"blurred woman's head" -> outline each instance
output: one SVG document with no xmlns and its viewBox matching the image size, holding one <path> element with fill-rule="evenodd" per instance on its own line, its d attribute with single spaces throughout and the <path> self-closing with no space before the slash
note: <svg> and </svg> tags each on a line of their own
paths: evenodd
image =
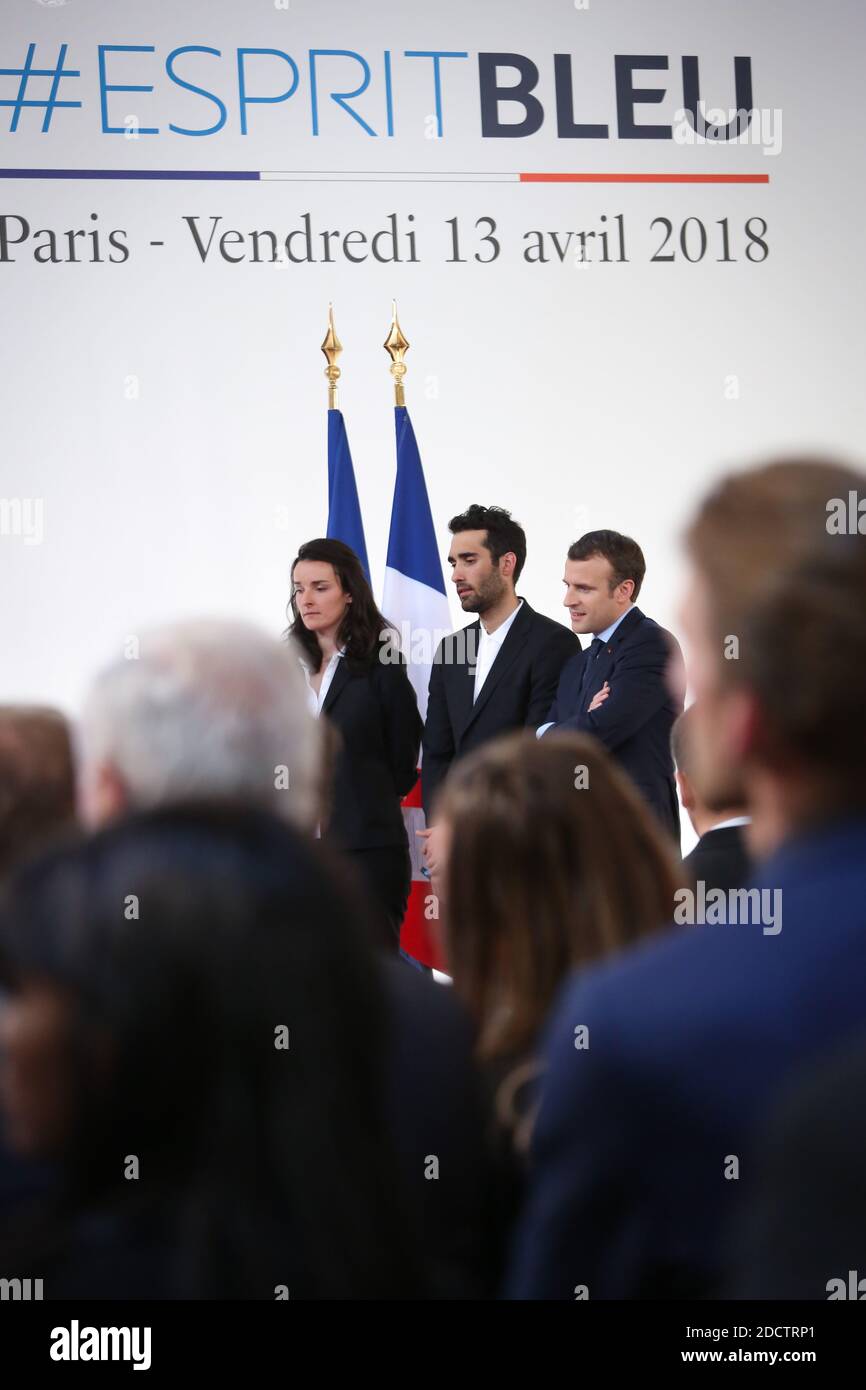
<svg viewBox="0 0 866 1390">
<path fill-rule="evenodd" d="M 332 636 L 338 648 L 345 648 L 347 660 L 355 666 L 367 666 L 375 657 L 382 634 L 389 626 L 377 608 L 370 585 L 358 556 L 351 548 L 339 540 L 322 538 L 302 544 L 291 568 L 291 597 L 287 616 L 291 617 L 290 632 L 305 650 L 316 671 L 321 663 L 321 639 Z"/>
<path fill-rule="evenodd" d="M 522 731 L 492 742 L 457 764 L 448 777 L 437 810 L 449 844 L 443 887 L 446 951 L 455 986 L 476 1019 L 479 1055 L 488 1060 L 531 1048 L 559 985 L 570 970 L 615 953 L 671 920 L 678 881 L 675 856 L 638 794 L 597 741 L 579 734 L 557 734 L 540 740 Z"/>
<path fill-rule="evenodd" d="M 72 1205 L 131 1196 L 178 1202 L 188 1228 L 198 1231 L 198 1287 L 273 1298 L 273 1279 L 290 1264 L 303 1269 L 306 1290 L 335 1297 L 397 1285 L 399 1237 L 384 1108 L 385 1017 L 378 972 L 336 867 L 286 825 L 249 807 L 185 807 L 136 815 L 78 845 L 56 850 L 14 878 L 0 928 L 0 968 L 6 994 L 2 1015 L 3 1062 L 0 1082 L 9 1139 L 23 1152 L 58 1156 L 69 1182 Z M 126 1182 L 130 1157 L 137 1159 L 137 1182 Z M 216 1264 L 204 1250 L 220 1250 Z"/>
<path fill-rule="evenodd" d="M 16 864 L 47 846 L 51 839 L 73 829 L 75 821 L 75 779 L 70 731 L 65 717 L 57 710 L 19 705 L 1 705 L 0 710 L 0 879 L 6 876 Z"/>
</svg>

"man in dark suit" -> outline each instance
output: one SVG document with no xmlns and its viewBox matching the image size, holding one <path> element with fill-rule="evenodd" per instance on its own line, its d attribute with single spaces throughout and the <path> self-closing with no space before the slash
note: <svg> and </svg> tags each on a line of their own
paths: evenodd
<svg viewBox="0 0 866 1390">
<path fill-rule="evenodd" d="M 699 840 L 694 849 L 682 861 L 693 883 L 703 882 L 706 890 L 740 888 L 748 883 L 753 872 L 744 833 L 749 821 L 741 791 L 733 792 L 727 787 L 723 805 L 710 804 L 695 782 L 694 761 L 691 752 L 695 714 L 693 705 L 675 721 L 671 736 L 671 746 L 681 800 Z"/>
<path fill-rule="evenodd" d="M 515 1298 L 607 1298 L 708 1296 L 725 1287 L 725 1245 L 756 1172 L 756 1154 L 765 1118 L 806 1068 L 862 1033 L 866 1020 L 866 750 L 861 728 L 866 699 L 866 547 L 861 537 L 827 535 L 827 500 L 864 491 L 866 476 L 834 464 L 792 460 L 729 476 L 705 501 L 687 535 L 693 575 L 683 612 L 695 699 L 695 751 L 701 783 L 721 799 L 742 785 L 752 815 L 751 842 L 762 862 L 744 912 L 743 894 L 727 894 L 726 916 L 701 917 L 573 980 L 560 997 L 544 1048 L 545 1086 L 536 1127 L 530 1195 L 516 1243 L 508 1292 Z"/>
<path fill-rule="evenodd" d="M 429 819 L 438 789 L 453 762 L 495 736 L 524 726 L 535 728 L 549 709 L 563 665 L 573 656 L 582 659 L 576 639 L 564 626 L 534 611 L 514 590 L 526 559 L 526 533 L 505 509 L 475 505 L 449 522 L 452 539 L 448 559 L 463 611 L 479 615 L 475 622 L 443 639 L 437 650 L 431 674 L 422 761 L 422 793 L 425 812 Z M 435 832 L 427 831 L 427 865 L 435 872 Z"/>
<path fill-rule="evenodd" d="M 555 698 L 538 735 L 542 737 L 560 728 L 589 733 L 603 743 L 630 776 L 663 825 L 679 843 L 679 813 L 670 747 L 671 724 L 683 708 L 682 696 L 673 694 L 668 669 L 672 658 L 682 662 L 676 639 L 635 606 L 646 569 L 641 548 L 630 538 L 610 530 L 588 532 L 570 547 L 565 566 L 565 605 L 569 610 L 574 633 L 594 635 L 592 644 L 563 668 Z"/>
</svg>

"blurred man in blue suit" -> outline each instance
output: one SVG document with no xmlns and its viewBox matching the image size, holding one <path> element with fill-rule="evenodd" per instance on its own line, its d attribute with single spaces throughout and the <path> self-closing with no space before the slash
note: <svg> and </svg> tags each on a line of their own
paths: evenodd
<svg viewBox="0 0 866 1390">
<path fill-rule="evenodd" d="M 635 607 L 646 570 L 642 549 L 634 540 L 613 530 L 588 532 L 570 547 L 565 566 L 565 605 L 569 610 L 573 632 L 594 635 L 593 643 L 564 665 L 547 722 L 537 731 L 540 738 L 561 728 L 589 733 L 603 743 L 629 775 L 679 847 L 679 813 L 670 743 L 672 724 L 683 708 L 682 690 L 674 691 L 666 678 L 670 660 L 682 660 L 674 637 Z"/>
<path fill-rule="evenodd" d="M 747 903 L 724 894 L 725 911 L 680 917 L 691 924 L 574 980 L 562 995 L 547 1037 L 545 1087 L 537 1124 L 531 1194 L 516 1244 L 508 1290 L 514 1298 L 710 1297 L 724 1285 L 728 1231 L 753 1178 L 754 1156 L 768 1112 L 804 1070 L 866 1026 L 866 640 L 866 538 L 827 533 L 831 501 L 866 491 L 866 476 L 833 463 L 786 461 L 729 477 L 705 500 L 687 534 L 693 573 L 683 612 L 695 698 L 695 749 L 701 783 L 720 799 L 744 787 L 752 819 L 749 841 L 759 863 L 755 883 L 781 907 L 770 926 L 762 918 L 767 897 L 754 892 Z"/>
</svg>

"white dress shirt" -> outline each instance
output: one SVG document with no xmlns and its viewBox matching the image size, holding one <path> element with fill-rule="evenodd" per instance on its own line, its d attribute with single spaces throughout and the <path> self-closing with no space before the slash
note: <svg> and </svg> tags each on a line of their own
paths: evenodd
<svg viewBox="0 0 866 1390">
<path fill-rule="evenodd" d="M 631 604 L 620 617 L 607 627 L 593 636 L 599 639 L 606 643 L 631 611 L 634 605 Z"/>
<path fill-rule="evenodd" d="M 480 625 L 480 632 L 475 673 L 473 705 L 477 699 L 498 653 L 520 609 L 524 605 L 521 599 L 512 614 L 492 633 L 488 634 L 482 621 Z"/>
<path fill-rule="evenodd" d="M 318 692 L 314 688 L 311 682 L 311 666 L 301 657 L 301 663 L 307 687 L 308 706 L 311 713 L 316 717 L 321 713 L 321 709 L 336 672 L 338 662 L 344 654 L 344 647 L 333 654 L 324 670 Z"/>
<path fill-rule="evenodd" d="M 706 833 L 709 833 L 726 828 L 743 827 L 751 824 L 751 817 L 747 815 L 730 818 L 722 821 L 710 827 Z"/>
</svg>

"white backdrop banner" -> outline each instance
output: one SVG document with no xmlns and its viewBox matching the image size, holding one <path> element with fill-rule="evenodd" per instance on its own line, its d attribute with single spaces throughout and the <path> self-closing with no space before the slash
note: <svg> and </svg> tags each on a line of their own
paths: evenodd
<svg viewBox="0 0 866 1390">
<path fill-rule="evenodd" d="M 324 361 L 318 353 L 331 300 L 344 349 L 340 398 L 351 438 L 375 588 L 381 589 L 394 473 L 392 390 L 383 344 L 394 296 L 410 346 L 406 390 L 445 555 L 448 517 L 474 501 L 508 506 L 528 530 L 528 561 L 520 589 L 534 606 L 562 619 L 562 564 L 567 545 L 586 529 L 608 526 L 634 534 L 647 552 L 646 611 L 676 629 L 679 530 L 698 493 L 728 464 L 791 447 L 823 446 L 859 455 L 863 438 L 861 98 L 864 12 L 857 0 L 728 0 L 472 1 L 324 0 L 4 0 L 0 22 L 0 360 L 3 436 L 0 452 L 0 698 L 49 700 L 73 712 L 91 672 L 147 624 L 200 614 L 245 615 L 277 633 L 284 627 L 290 562 L 300 542 L 324 533 L 327 495 Z"/>
</svg>

